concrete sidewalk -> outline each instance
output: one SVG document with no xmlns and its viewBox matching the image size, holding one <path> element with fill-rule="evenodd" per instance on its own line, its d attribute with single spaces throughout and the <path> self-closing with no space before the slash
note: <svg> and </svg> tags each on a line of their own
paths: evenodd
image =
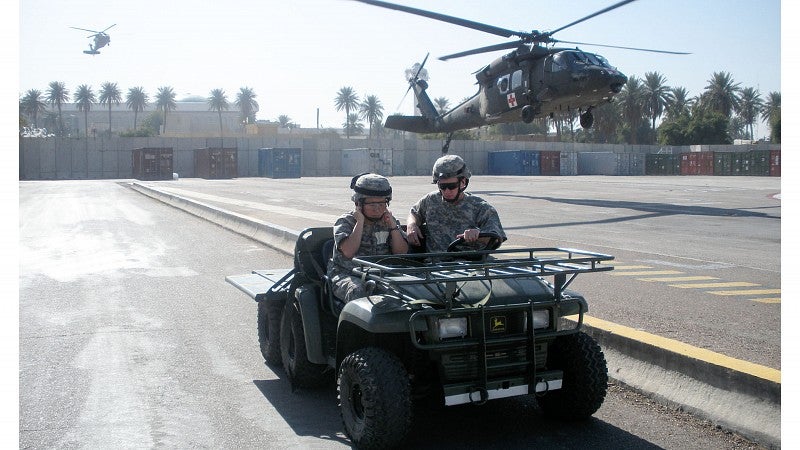
<svg viewBox="0 0 800 450">
<path fill-rule="evenodd" d="M 586 331 L 595 337 L 603 348 L 608 362 L 609 376 L 662 402 L 692 413 L 768 447 L 781 447 L 781 371 L 740 360 L 634 329 L 587 316 L 585 320 Z M 283 205 L 250 200 L 253 196 L 245 191 L 233 196 L 230 192 L 223 195 L 150 182 L 133 182 L 130 187 L 143 194 L 212 222 L 288 254 L 292 254 L 298 232 L 306 227 L 331 225 L 339 215 L 321 208 L 322 212 L 302 210 Z"/>
</svg>

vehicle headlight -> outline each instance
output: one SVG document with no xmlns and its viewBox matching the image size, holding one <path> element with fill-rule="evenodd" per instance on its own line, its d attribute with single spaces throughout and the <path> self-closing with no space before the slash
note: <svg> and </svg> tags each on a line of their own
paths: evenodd
<svg viewBox="0 0 800 450">
<path fill-rule="evenodd" d="M 534 329 L 548 328 L 550 324 L 550 316 L 548 310 L 536 310 L 532 312 L 533 325 Z"/>
<path fill-rule="evenodd" d="M 466 317 L 455 317 L 451 318 L 440 318 L 437 322 L 437 329 L 439 338 L 444 339 L 456 337 L 464 337 L 467 335 L 468 327 L 468 322 Z"/>
</svg>

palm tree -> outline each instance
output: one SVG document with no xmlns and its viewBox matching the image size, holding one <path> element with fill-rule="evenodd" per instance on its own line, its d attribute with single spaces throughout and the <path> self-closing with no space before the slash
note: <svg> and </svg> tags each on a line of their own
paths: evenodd
<svg viewBox="0 0 800 450">
<path fill-rule="evenodd" d="M 723 114 L 725 117 L 730 118 L 733 112 L 738 109 L 740 101 L 739 94 L 741 90 L 738 83 L 734 83 L 730 73 L 724 72 L 715 72 L 712 77 L 708 82 L 709 83 L 701 97 L 702 106 L 713 111 Z"/>
<path fill-rule="evenodd" d="M 246 87 L 242 87 L 236 96 L 235 105 L 240 109 L 240 119 L 244 124 L 255 123 L 255 116 L 259 109 L 259 105 L 255 99 L 257 95 L 255 93 L 253 89 Z"/>
<path fill-rule="evenodd" d="M 63 82 L 52 81 L 54 82 L 49 83 L 49 88 L 47 92 L 47 101 L 52 105 L 56 105 L 58 112 L 58 118 L 59 134 L 63 134 L 64 129 L 63 124 L 61 105 L 69 100 L 69 93 Z"/>
<path fill-rule="evenodd" d="M 380 100 L 374 95 L 368 95 L 364 101 L 360 105 L 360 117 L 368 121 L 369 127 L 369 136 L 371 139 L 373 126 L 376 122 L 380 122 L 383 117 L 383 107 Z"/>
<path fill-rule="evenodd" d="M 280 128 L 292 128 L 293 125 L 292 120 L 288 115 L 279 115 L 277 119 Z"/>
<path fill-rule="evenodd" d="M 752 87 L 742 88 L 741 93 L 738 114 L 741 118 L 749 131 L 749 139 L 753 140 L 753 127 L 763 106 L 763 102 L 758 91 Z"/>
<path fill-rule="evenodd" d="M 618 97 L 622 115 L 625 121 L 630 128 L 631 134 L 630 143 L 634 144 L 638 143 L 638 130 L 645 116 L 645 93 L 643 85 L 640 79 L 635 76 L 631 76 L 626 83 Z"/>
<path fill-rule="evenodd" d="M 109 117 L 109 127 L 108 134 L 110 139 L 112 133 L 111 124 L 111 110 L 113 104 L 119 105 L 122 100 L 122 95 L 116 83 L 104 82 L 101 86 L 99 97 L 100 104 L 104 105 L 108 105 Z"/>
<path fill-rule="evenodd" d="M 443 97 L 439 97 L 435 99 L 434 98 L 434 103 L 439 114 L 441 115 L 445 113 L 449 108 L 449 101 L 447 98 Z"/>
<path fill-rule="evenodd" d="M 339 90 L 335 99 L 335 107 L 337 111 L 345 110 L 346 116 L 345 128 L 347 138 L 350 138 L 350 127 L 346 125 L 351 121 L 350 119 L 351 113 L 349 112 L 357 107 L 359 99 L 352 87 L 346 86 Z"/>
<path fill-rule="evenodd" d="M 771 138 L 777 129 L 779 135 L 779 131 L 781 116 L 781 92 L 770 92 L 767 97 L 767 100 L 765 101 L 761 110 L 761 118 L 770 126 L 771 134 L 770 132 Z M 779 143 L 779 137 L 778 135 L 775 141 Z"/>
<path fill-rule="evenodd" d="M 36 89 L 29 89 L 21 100 L 20 107 L 25 114 L 32 118 L 34 128 L 38 128 L 38 114 L 46 112 L 46 103 L 42 96 L 42 92 Z"/>
<path fill-rule="evenodd" d="M 658 72 L 646 72 L 644 82 L 643 88 L 645 96 L 645 109 L 651 120 L 651 127 L 655 135 L 655 122 L 664 112 L 666 104 L 668 103 L 672 94 L 669 86 L 665 86 L 666 78 Z"/>
<path fill-rule="evenodd" d="M 84 84 L 79 86 L 74 94 L 73 99 L 79 110 L 84 112 L 85 135 L 88 139 L 88 112 L 91 110 L 92 104 L 96 103 L 96 97 L 90 86 Z"/>
<path fill-rule="evenodd" d="M 689 114 L 689 113 L 694 102 L 694 100 L 690 98 L 687 89 L 682 87 L 671 88 L 671 93 L 670 97 L 667 101 L 665 108 L 667 118 L 673 120 L 678 118 L 679 116 Z"/>
<path fill-rule="evenodd" d="M 353 113 L 348 116 L 348 120 L 343 124 L 349 138 L 350 133 L 359 134 L 363 133 L 364 128 L 362 123 L 360 123 L 359 118 L 359 114 Z"/>
<path fill-rule="evenodd" d="M 142 87 L 134 87 L 129 89 L 126 98 L 126 106 L 134 111 L 134 125 L 133 129 L 136 130 L 138 117 L 138 112 L 143 111 L 148 104 L 149 100 L 148 96 Z"/>
<path fill-rule="evenodd" d="M 166 86 L 158 88 L 156 96 L 156 109 L 163 112 L 163 133 L 166 133 L 166 119 L 168 111 L 175 110 L 177 106 L 175 100 L 175 94 L 172 87 Z"/>
<path fill-rule="evenodd" d="M 220 127 L 220 148 L 223 148 L 223 129 L 221 113 L 222 110 L 229 110 L 229 104 L 223 89 L 213 89 L 210 94 L 207 100 L 209 106 L 209 110 L 216 111 L 218 112 Z"/>
</svg>

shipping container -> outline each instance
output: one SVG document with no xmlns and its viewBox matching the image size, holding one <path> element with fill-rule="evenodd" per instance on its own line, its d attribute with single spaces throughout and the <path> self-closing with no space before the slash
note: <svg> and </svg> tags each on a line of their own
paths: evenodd
<svg viewBox="0 0 800 450">
<path fill-rule="evenodd" d="M 379 174 L 385 176 L 391 176 L 393 173 L 392 157 L 393 151 L 390 149 L 355 148 L 357 149 L 343 149 L 341 152 L 341 165 L 342 175 L 347 176 L 354 176 L 358 174 L 367 172 Z"/>
<path fill-rule="evenodd" d="M 302 170 L 301 159 L 301 148 L 263 148 L 258 150 L 258 176 L 272 178 L 300 178 Z"/>
<path fill-rule="evenodd" d="M 208 179 L 228 179 L 237 177 L 237 148 L 202 148 L 194 150 L 194 154 L 195 176 Z"/>
<path fill-rule="evenodd" d="M 720 152 L 714 151 L 714 161 L 713 174 L 716 176 L 729 176 L 733 174 L 733 166 L 734 154 L 729 152 Z"/>
<path fill-rule="evenodd" d="M 626 176 L 637 176 L 645 174 L 645 158 L 644 154 L 638 153 L 624 153 L 620 154 L 616 154 L 617 167 L 615 175 Z"/>
<path fill-rule="evenodd" d="M 579 175 L 617 175 L 617 153 L 609 152 L 579 152 L 577 164 Z"/>
<path fill-rule="evenodd" d="M 574 176 L 578 174 L 577 163 L 577 152 L 560 152 L 560 175 L 565 176 Z"/>
<path fill-rule="evenodd" d="M 561 174 L 560 151 L 539 151 L 540 159 L 540 175 L 555 176 Z"/>
<path fill-rule="evenodd" d="M 525 176 L 540 175 L 540 152 L 536 151 L 521 150 L 515 151 L 497 151 L 488 153 L 488 175 L 514 175 Z"/>
<path fill-rule="evenodd" d="M 697 152 L 680 153 L 680 175 L 714 175 L 714 171 L 715 157 L 713 152 L 707 151 Z"/>
<path fill-rule="evenodd" d="M 752 150 L 750 158 L 751 166 L 749 176 L 770 176 L 771 163 L 770 160 L 770 151 L 766 150 Z"/>
<path fill-rule="evenodd" d="M 750 174 L 751 158 L 751 152 L 747 151 L 745 152 L 733 152 L 732 169 L 732 175 L 739 176 L 746 176 Z"/>
<path fill-rule="evenodd" d="M 781 176 L 781 163 L 780 150 L 770 150 L 770 171 L 769 175 L 779 177 Z"/>
<path fill-rule="evenodd" d="M 646 154 L 645 159 L 645 175 L 676 175 L 680 174 L 680 159 L 679 155 L 667 154 Z"/>
<path fill-rule="evenodd" d="M 132 150 L 132 175 L 134 179 L 151 181 L 154 180 L 171 180 L 173 177 L 173 148 L 138 148 Z"/>
</svg>

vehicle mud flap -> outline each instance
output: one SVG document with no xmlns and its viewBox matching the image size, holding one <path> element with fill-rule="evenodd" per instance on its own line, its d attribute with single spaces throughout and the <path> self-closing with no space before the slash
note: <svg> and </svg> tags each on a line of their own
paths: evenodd
<svg viewBox="0 0 800 450">
<path fill-rule="evenodd" d="M 257 325 L 259 344 L 262 355 L 267 365 L 272 366 L 282 366 L 280 347 L 280 329 L 281 317 L 286 300 L 288 297 L 288 289 L 265 292 L 263 299 L 257 303 Z"/>
</svg>

